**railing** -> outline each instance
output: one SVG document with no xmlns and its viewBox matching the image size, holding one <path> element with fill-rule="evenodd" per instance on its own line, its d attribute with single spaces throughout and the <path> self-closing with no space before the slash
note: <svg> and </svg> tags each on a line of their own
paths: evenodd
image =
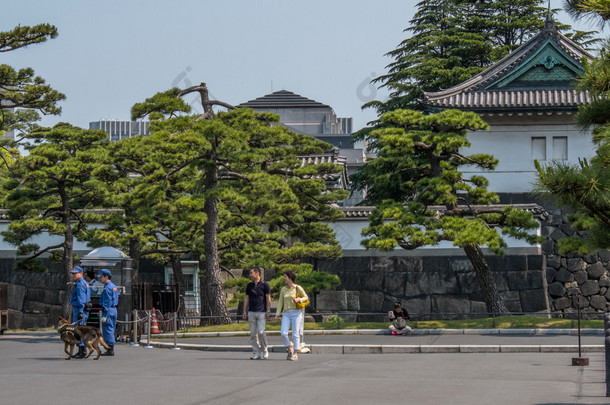
<svg viewBox="0 0 610 405">
<path fill-rule="evenodd" d="M 448 323 L 485 318 L 485 322 L 478 324 L 476 328 L 486 328 L 495 329 L 501 326 L 500 322 L 505 320 L 504 316 L 533 316 L 548 319 L 562 319 L 571 321 L 568 328 L 573 329 L 580 328 L 578 313 L 550 312 L 511 312 L 501 316 L 485 313 L 468 314 L 452 312 L 444 313 L 410 313 L 409 325 L 415 328 L 422 322 L 438 320 Z M 168 313 L 164 314 L 160 311 L 155 311 L 154 321 L 160 333 L 165 333 L 175 331 L 187 332 L 190 328 L 201 326 L 203 320 L 221 319 L 236 323 L 245 322 L 240 314 L 233 313 L 226 316 L 201 316 L 193 313 L 181 316 L 174 313 Z M 305 313 L 305 321 L 309 322 L 312 320 L 319 323 L 334 324 L 335 329 L 344 329 L 347 323 L 373 322 L 378 323 L 390 323 L 387 312 L 345 312 L 311 313 Z M 151 324 L 153 320 L 152 311 L 133 311 L 131 320 L 118 321 L 119 341 L 139 342 L 141 334 L 151 334 Z M 604 320 L 604 313 L 589 313 L 585 316 L 589 319 Z"/>
</svg>

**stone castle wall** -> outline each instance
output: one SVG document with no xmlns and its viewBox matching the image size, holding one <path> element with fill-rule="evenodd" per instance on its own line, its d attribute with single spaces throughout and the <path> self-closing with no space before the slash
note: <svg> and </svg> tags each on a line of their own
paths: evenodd
<svg viewBox="0 0 610 405">
<path fill-rule="evenodd" d="M 27 271 L 19 271 L 14 269 L 15 259 L 7 258 L 0 258 L 0 282 L 7 283 L 9 329 L 29 329 L 44 328 L 56 325 L 59 315 L 71 317 L 71 313 L 67 314 L 63 313 L 62 308 L 66 293 L 66 282 L 61 265 L 42 259 L 45 266 L 50 270 L 46 273 L 35 273 Z M 163 267 L 143 259 L 140 277 L 141 281 L 152 283 L 163 283 Z"/>
<path fill-rule="evenodd" d="M 601 251 L 591 255 L 559 254 L 558 240 L 574 234 L 567 221 L 565 212 L 561 210 L 552 210 L 544 228 L 545 234 L 549 238 L 543 245 L 543 252 L 546 257 L 546 274 L 548 286 L 548 292 L 553 312 L 575 313 L 580 302 L 582 313 L 602 313 L 610 310 L 610 274 L 608 270 L 610 265 L 610 251 Z"/>
<path fill-rule="evenodd" d="M 0 281 L 8 284 L 7 292 L 8 296 L 9 329 L 31 329 L 48 327 L 57 324 L 58 315 L 62 315 L 62 306 L 65 296 L 65 278 L 56 265 L 49 263 L 44 263 L 53 270 L 47 273 L 35 273 L 27 271 L 14 271 L 14 259 L 2 258 L 0 262 Z"/>
<path fill-rule="evenodd" d="M 342 281 L 336 291 L 323 291 L 316 298 L 316 309 L 323 311 L 352 311 L 380 313 L 389 311 L 396 300 L 401 301 L 411 314 L 422 318 L 442 314 L 444 318 L 458 318 L 468 314 L 483 314 L 487 312 L 472 265 L 466 256 L 380 256 L 344 257 L 338 260 L 319 263 L 319 268 L 339 275 Z M 517 255 L 500 257 L 493 255 L 486 255 L 494 278 L 502 296 L 511 312 L 535 312 L 547 310 L 547 299 L 544 289 L 544 280 L 543 261 L 541 255 Z"/>
</svg>

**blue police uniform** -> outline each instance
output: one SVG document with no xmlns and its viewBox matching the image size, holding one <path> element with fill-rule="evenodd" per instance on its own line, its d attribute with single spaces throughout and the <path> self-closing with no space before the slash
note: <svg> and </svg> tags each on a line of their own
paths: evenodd
<svg viewBox="0 0 610 405">
<path fill-rule="evenodd" d="M 80 321 L 78 321 L 78 325 L 86 325 L 89 313 L 85 309 L 85 304 L 90 302 L 90 291 L 88 283 L 82 278 L 81 278 L 74 282 L 74 287 L 72 291 L 71 298 L 70 302 L 73 308 L 73 322 L 77 322 L 80 313 L 82 317 Z M 80 346 L 84 346 L 84 344 L 81 340 L 77 345 Z"/>
<path fill-rule="evenodd" d="M 115 284 L 110 281 L 108 281 L 104 286 L 100 299 L 100 305 L 102 308 L 102 317 L 107 319 L 102 324 L 102 330 L 103 338 L 107 344 L 113 346 L 115 343 L 115 333 L 117 318 L 118 294 L 118 290 Z"/>
</svg>

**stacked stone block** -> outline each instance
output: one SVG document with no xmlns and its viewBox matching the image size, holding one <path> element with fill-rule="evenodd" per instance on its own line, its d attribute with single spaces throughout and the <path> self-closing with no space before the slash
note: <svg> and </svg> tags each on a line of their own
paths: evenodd
<svg viewBox="0 0 610 405">
<path fill-rule="evenodd" d="M 601 251 L 590 255 L 560 254 L 558 241 L 566 237 L 575 235 L 568 222 L 565 213 L 560 210 L 552 210 L 544 229 L 548 238 L 543 247 L 543 251 L 546 256 L 546 276 L 548 284 L 548 292 L 552 305 L 552 310 L 558 312 L 573 313 L 577 311 L 579 302 L 583 313 L 602 313 L 610 310 L 610 274 L 608 270 L 610 263 L 610 251 Z"/>
<path fill-rule="evenodd" d="M 316 299 L 316 308 L 321 311 L 372 312 L 387 312 L 397 300 L 402 302 L 411 313 L 419 314 L 423 317 L 435 317 L 427 314 L 446 314 L 443 318 L 461 318 L 475 314 L 483 314 L 487 312 L 472 265 L 464 255 L 448 256 L 427 256 L 368 256 L 352 257 L 346 256 L 338 260 L 319 263 L 322 269 L 339 275 L 342 282 L 336 291 L 323 291 Z M 497 285 L 510 311 L 515 312 L 532 312 L 543 311 L 547 309 L 543 278 L 542 259 L 540 255 L 518 255 L 501 257 L 489 254 L 487 258 Z"/>
</svg>

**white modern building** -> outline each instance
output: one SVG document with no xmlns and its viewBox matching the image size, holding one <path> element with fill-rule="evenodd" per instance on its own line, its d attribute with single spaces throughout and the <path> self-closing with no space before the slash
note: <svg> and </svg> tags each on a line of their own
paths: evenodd
<svg viewBox="0 0 610 405">
<path fill-rule="evenodd" d="M 147 136 L 149 135 L 149 129 L 150 121 L 129 121 L 107 120 L 99 120 L 101 121 L 89 122 L 89 129 L 102 130 L 108 133 L 110 141 L 117 141 L 123 139 L 130 138 L 138 135 Z"/>
</svg>

